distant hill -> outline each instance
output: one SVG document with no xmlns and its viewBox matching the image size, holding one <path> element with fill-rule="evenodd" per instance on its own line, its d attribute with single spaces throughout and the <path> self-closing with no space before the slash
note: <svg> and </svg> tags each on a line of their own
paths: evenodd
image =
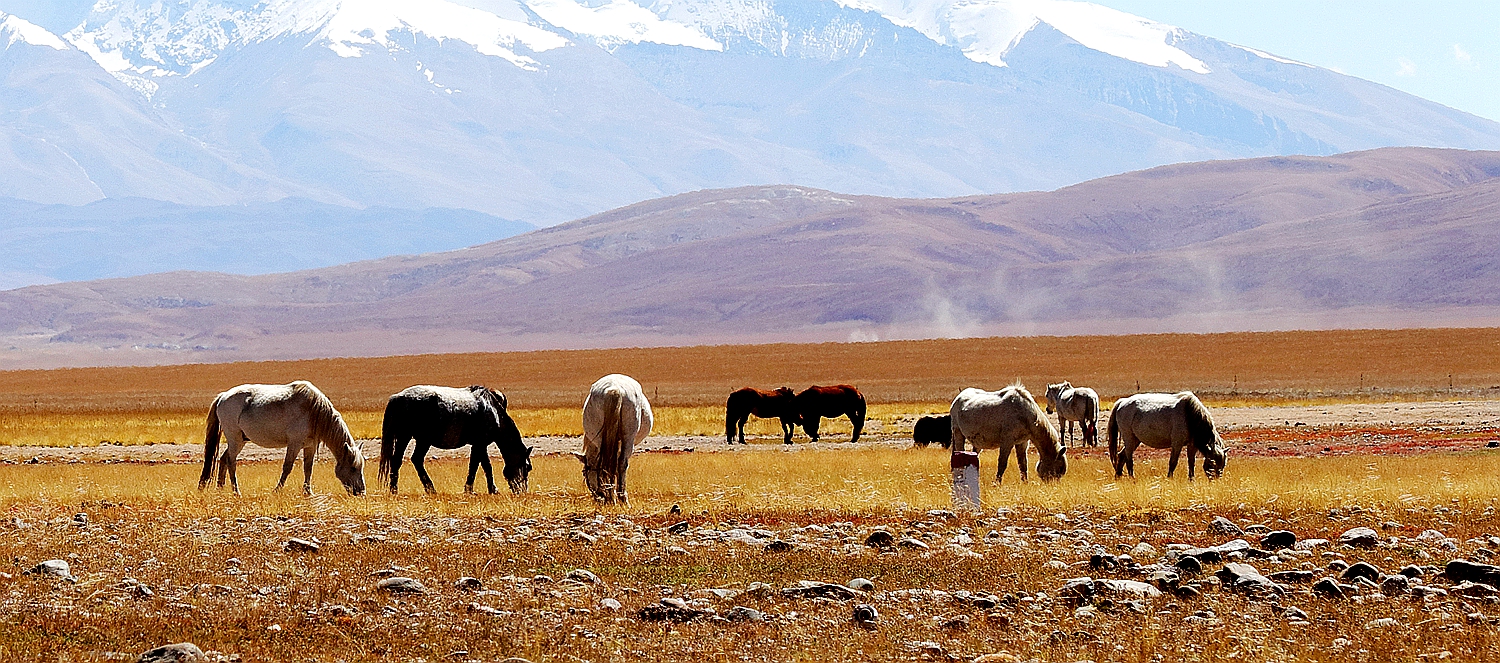
<svg viewBox="0 0 1500 663">
<path fill-rule="evenodd" d="M 443 251 L 512 236 L 536 228 L 532 225 L 466 210 L 438 209 L 414 210 L 383 208 L 357 209 L 291 198 L 269 203 L 207 207 L 189 206 L 146 199 L 107 199 L 81 206 L 51 205 L 0 198 L 0 289 L 27 285 L 140 275 L 167 270 L 209 270 L 243 274 L 260 274 L 321 267 L 397 254 Z"/>
<path fill-rule="evenodd" d="M 1500 153 L 1404 148 L 1322 157 L 1279 157 L 1168 166 L 1097 180 L 1051 192 L 918 200 L 854 196 L 787 185 L 704 191 L 654 200 L 469 249 L 375 260 L 316 270 L 259 276 L 180 272 L 0 292 L 0 357 L 5 366 L 87 363 L 149 363 L 480 350 L 777 340 L 794 341 L 956 336 L 995 333 L 1072 333 L 1493 324 L 1500 318 Z"/>
</svg>

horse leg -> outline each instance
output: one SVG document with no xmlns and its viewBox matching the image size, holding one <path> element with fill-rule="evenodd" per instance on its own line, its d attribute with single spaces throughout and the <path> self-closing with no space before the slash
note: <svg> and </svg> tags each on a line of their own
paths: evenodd
<svg viewBox="0 0 1500 663">
<path fill-rule="evenodd" d="M 1125 460 L 1129 475 L 1132 479 L 1134 478 L 1133 467 L 1133 454 L 1141 442 L 1133 437 L 1130 442 L 1129 442 L 1125 456 Z"/>
<path fill-rule="evenodd" d="M 226 452 L 226 458 L 224 462 L 228 469 L 229 479 L 233 494 L 237 496 L 241 495 L 237 480 L 237 457 L 244 443 L 243 437 L 239 437 L 235 443 L 230 445 Z M 221 487 L 222 485 L 222 474 L 221 476 Z"/>
<path fill-rule="evenodd" d="M 303 490 L 305 495 L 309 496 L 313 495 L 312 484 L 313 467 L 318 447 L 316 443 L 310 444 L 305 444 L 302 454 L 303 458 L 304 480 Z"/>
<path fill-rule="evenodd" d="M 619 467 L 615 480 L 615 492 L 619 504 L 624 505 L 628 505 L 628 499 L 626 489 L 626 471 L 628 467 L 628 460 L 622 460 Z"/>
<path fill-rule="evenodd" d="M 279 492 L 283 487 L 293 468 L 297 457 L 301 450 L 297 445 L 288 442 L 282 470 L 279 481 L 274 490 L 275 492 Z"/>
<path fill-rule="evenodd" d="M 792 439 L 794 434 L 795 424 L 789 422 L 784 419 L 782 420 L 782 427 L 784 435 L 784 445 L 790 445 L 793 443 Z"/>
<path fill-rule="evenodd" d="M 1027 482 L 1029 478 L 1028 475 L 1028 465 L 1027 444 L 1024 442 L 1015 446 L 1015 453 L 1022 482 Z"/>
<path fill-rule="evenodd" d="M 437 494 L 435 488 L 425 468 L 425 456 L 429 449 L 429 445 L 419 440 L 412 456 L 412 464 L 416 471 L 427 494 Z"/>
<path fill-rule="evenodd" d="M 1196 445 L 1190 444 L 1187 445 L 1188 468 L 1189 474 L 1189 480 L 1192 481 L 1195 479 L 1194 474 L 1194 469 L 1196 462 Z"/>
<path fill-rule="evenodd" d="M 1171 479 L 1178 464 L 1182 449 L 1180 446 L 1174 444 L 1171 449 L 1169 463 L 1168 478 Z"/>
<path fill-rule="evenodd" d="M 467 494 L 473 494 L 473 486 L 480 463 L 480 457 L 483 452 L 483 447 L 477 444 L 471 445 L 471 453 L 467 477 L 464 492 Z"/>
<path fill-rule="evenodd" d="M 1010 449 L 1002 446 L 999 451 L 997 472 L 996 475 L 996 484 L 999 485 L 1003 484 L 1003 475 L 1009 462 Z"/>
<path fill-rule="evenodd" d="M 820 425 L 820 421 L 821 417 L 818 415 L 814 415 L 809 418 L 805 417 L 803 426 L 805 431 L 808 435 L 812 443 L 818 442 L 818 432 Z"/>
<path fill-rule="evenodd" d="M 498 494 L 497 487 L 493 479 L 493 472 L 487 446 L 480 448 L 480 465 L 484 472 L 486 477 L 488 493 L 492 495 Z"/>
<path fill-rule="evenodd" d="M 391 494 L 396 494 L 398 489 L 398 480 L 400 468 L 409 442 L 409 438 L 403 436 L 396 439 L 390 463 L 390 490 Z"/>
</svg>

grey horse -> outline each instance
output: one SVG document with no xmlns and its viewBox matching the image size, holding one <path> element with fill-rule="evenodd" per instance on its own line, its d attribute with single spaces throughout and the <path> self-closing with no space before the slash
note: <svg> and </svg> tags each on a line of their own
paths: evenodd
<svg viewBox="0 0 1500 663">
<path fill-rule="evenodd" d="M 1204 474 L 1210 478 L 1220 477 L 1227 462 L 1227 450 L 1206 407 L 1192 392 L 1185 391 L 1174 394 L 1155 393 L 1138 394 L 1116 401 L 1108 423 L 1108 442 L 1111 460 L 1119 478 L 1126 470 L 1133 477 L 1133 453 L 1140 444 L 1157 449 L 1171 449 L 1168 478 L 1174 473 L 1183 449 L 1187 449 L 1190 481 L 1193 477 L 1197 452 L 1204 454 Z"/>
<path fill-rule="evenodd" d="M 1085 387 L 1073 387 L 1068 381 L 1056 384 L 1049 384 L 1045 396 L 1048 414 L 1057 413 L 1059 429 L 1066 428 L 1067 441 L 1071 442 L 1073 434 L 1074 422 L 1078 422 L 1082 432 L 1085 446 L 1097 446 L 1097 421 L 1099 409 L 1099 397 L 1093 389 Z"/>
<path fill-rule="evenodd" d="M 971 388 L 963 389 L 950 406 L 952 451 L 964 451 L 966 441 L 976 450 L 998 449 L 1000 453 L 996 479 L 1000 481 L 1007 465 L 1010 452 L 1014 449 L 1022 480 L 1027 480 L 1027 444 L 1034 444 L 1041 456 L 1036 468 L 1037 475 L 1044 480 L 1056 480 L 1066 473 L 1066 450 L 1056 430 L 1030 393 L 1022 385 L 1014 385 L 995 392 Z"/>
</svg>

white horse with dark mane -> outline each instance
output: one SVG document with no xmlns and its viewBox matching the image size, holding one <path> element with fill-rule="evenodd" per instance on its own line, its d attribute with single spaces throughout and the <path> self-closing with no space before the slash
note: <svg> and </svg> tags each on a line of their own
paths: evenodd
<svg viewBox="0 0 1500 663">
<path fill-rule="evenodd" d="M 1068 381 L 1056 384 L 1049 384 L 1045 396 L 1048 415 L 1056 411 L 1059 429 L 1066 429 L 1067 441 L 1072 442 L 1074 422 L 1078 422 L 1082 432 L 1085 446 L 1097 446 L 1097 422 L 1099 407 L 1099 397 L 1093 389 L 1085 387 L 1073 387 Z"/>
<path fill-rule="evenodd" d="M 634 446 L 642 442 L 651 432 L 654 420 L 650 405 L 639 383 L 626 375 L 612 374 L 601 378 L 592 385 L 583 410 L 584 452 L 573 454 L 584 464 L 583 475 L 586 486 L 595 499 L 607 503 L 627 503 L 626 474 Z"/>
<path fill-rule="evenodd" d="M 1034 444 L 1041 458 L 1036 467 L 1037 475 L 1044 480 L 1057 480 L 1066 473 L 1066 448 L 1045 414 L 1028 391 L 1018 384 L 993 392 L 972 388 L 965 389 L 953 400 L 950 411 L 952 451 L 963 451 L 967 441 L 977 451 L 995 449 L 1000 451 L 996 480 L 1000 481 L 1008 463 L 1010 451 L 1014 449 L 1022 480 L 1027 480 L 1027 444 Z"/>
<path fill-rule="evenodd" d="M 286 385 L 245 384 L 221 393 L 215 398 L 207 417 L 204 466 L 199 488 L 204 489 L 212 476 L 221 433 L 227 444 L 219 463 L 218 486 L 223 488 L 227 474 L 235 494 L 240 494 L 236 475 L 237 457 L 247 441 L 268 448 L 287 449 L 277 491 L 283 487 L 300 453 L 303 459 L 305 494 L 312 494 L 311 475 L 318 444 L 322 442 L 336 458 L 335 475 L 351 494 L 364 494 L 363 456 L 339 413 L 325 395 L 309 382 L 297 381 Z"/>
<path fill-rule="evenodd" d="M 1227 450 L 1206 407 L 1191 391 L 1173 394 L 1157 393 L 1138 394 L 1116 401 L 1108 423 L 1108 442 L 1110 455 L 1118 479 L 1126 470 L 1133 477 L 1133 453 L 1140 444 L 1157 449 L 1171 449 L 1168 477 L 1172 477 L 1184 446 L 1188 453 L 1189 478 L 1193 479 L 1197 452 L 1204 454 L 1203 473 L 1212 479 L 1221 476 L 1227 461 Z"/>
</svg>

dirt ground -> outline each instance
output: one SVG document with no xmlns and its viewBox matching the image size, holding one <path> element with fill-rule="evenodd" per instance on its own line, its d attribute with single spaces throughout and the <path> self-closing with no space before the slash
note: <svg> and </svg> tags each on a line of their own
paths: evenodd
<svg viewBox="0 0 1500 663">
<path fill-rule="evenodd" d="M 1500 442 L 1500 401 L 1455 401 L 1340 404 L 1312 406 L 1274 406 L 1215 409 L 1214 418 L 1235 455 L 1269 456 L 1368 453 L 1402 454 L 1484 448 L 1489 442 Z M 133 446 L 59 447 L 0 446 L 0 463 L 199 463 L 202 459 L 201 445 L 158 444 Z M 699 452 L 787 451 L 848 447 L 847 442 L 827 441 L 811 445 L 799 432 L 796 444 L 788 450 L 773 437 L 754 438 L 749 446 L 726 446 L 721 438 L 708 436 L 652 436 L 636 452 L 682 453 Z M 526 444 L 534 446 L 538 455 L 562 454 L 581 449 L 577 437 L 527 437 Z M 859 444 L 903 447 L 911 443 L 901 425 L 891 431 L 871 430 Z M 240 458 L 248 462 L 281 460 L 285 453 L 248 444 Z M 367 458 L 379 457 L 379 440 L 362 440 Z M 447 458 L 467 455 L 467 448 L 453 451 L 433 450 L 429 458 Z M 1072 454 L 1091 455 L 1105 451 L 1079 447 L 1076 438 L 1072 445 Z M 1107 412 L 1100 422 L 1102 445 Z M 824 436 L 825 440 L 841 440 L 840 436 Z"/>
</svg>

